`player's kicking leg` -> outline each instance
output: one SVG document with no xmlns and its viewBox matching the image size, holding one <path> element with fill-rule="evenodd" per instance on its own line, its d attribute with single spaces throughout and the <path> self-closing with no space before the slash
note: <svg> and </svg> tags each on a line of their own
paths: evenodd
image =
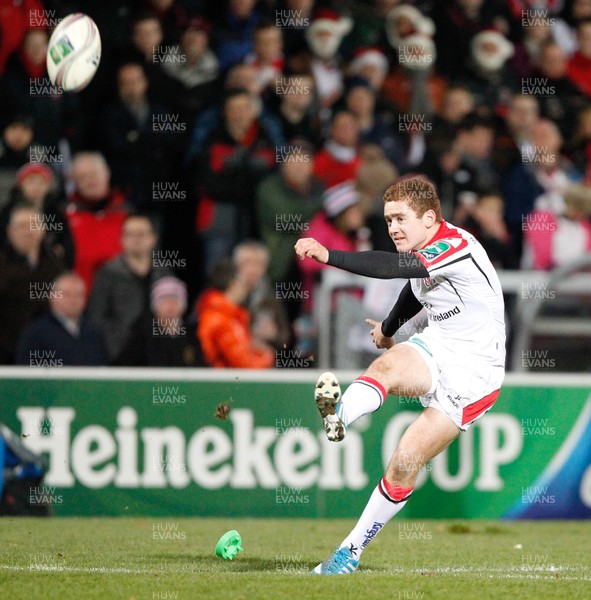
<svg viewBox="0 0 591 600">
<path fill-rule="evenodd" d="M 431 384 L 431 375 L 427 366 L 415 350 L 405 345 L 393 347 L 372 363 L 365 374 L 355 380 L 341 397 L 341 390 L 337 379 L 333 373 L 325 372 L 318 379 L 315 390 L 315 399 L 329 441 L 341 441 L 344 437 L 348 426 L 363 415 L 376 411 L 384 402 L 388 391 L 402 396 L 417 396 L 428 392 Z"/>
<path fill-rule="evenodd" d="M 362 551 L 389 520 L 403 508 L 412 492 L 419 469 L 449 445 L 459 435 L 459 428 L 445 415 L 434 408 L 427 408 L 404 433 L 391 460 L 385 475 L 376 487 L 357 524 L 332 555 L 312 571 L 318 574 L 348 574 L 357 569 Z M 362 415 L 377 410 L 382 404 L 386 394 L 386 389 L 396 395 L 419 396 L 428 392 L 431 386 L 431 372 L 419 354 L 408 346 L 399 346 L 391 349 L 374 362 L 364 376 L 357 379 L 347 390 L 335 407 L 334 413 L 342 424 L 344 432 L 347 426 Z"/>
</svg>

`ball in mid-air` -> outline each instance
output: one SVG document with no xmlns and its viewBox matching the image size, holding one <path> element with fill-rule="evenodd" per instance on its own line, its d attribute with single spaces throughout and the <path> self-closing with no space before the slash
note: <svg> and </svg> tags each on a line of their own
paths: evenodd
<svg viewBox="0 0 591 600">
<path fill-rule="evenodd" d="M 80 13 L 76 13 L 65 16 L 52 34 L 48 44 L 47 61 L 48 74 L 52 83 L 66 91 L 74 92 L 82 90 L 92 79 L 99 65 L 101 54 L 101 43 L 99 31 L 93 20 L 87 15 Z"/>
</svg>

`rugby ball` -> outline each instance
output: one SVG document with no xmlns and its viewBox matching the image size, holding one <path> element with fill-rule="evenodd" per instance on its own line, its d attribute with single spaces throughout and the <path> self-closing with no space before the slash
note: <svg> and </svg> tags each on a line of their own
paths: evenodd
<svg viewBox="0 0 591 600">
<path fill-rule="evenodd" d="M 52 83 L 65 91 L 74 92 L 79 91 L 86 87 L 93 77 L 99 65 L 101 54 L 101 43 L 99 31 L 94 21 L 87 15 L 80 13 L 74 13 L 63 18 L 52 34 L 48 44 L 47 59 L 47 65 L 48 75 Z"/>
</svg>

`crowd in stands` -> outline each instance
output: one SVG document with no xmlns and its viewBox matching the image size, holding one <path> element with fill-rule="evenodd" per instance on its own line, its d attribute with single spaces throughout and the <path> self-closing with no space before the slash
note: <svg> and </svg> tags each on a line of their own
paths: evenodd
<svg viewBox="0 0 591 600">
<path fill-rule="evenodd" d="M 382 220 L 383 191 L 400 176 L 415 172 L 430 178 L 439 190 L 444 218 L 479 238 L 497 268 L 549 270 L 576 262 L 591 252 L 591 0 L 567 0 L 207 0 L 0 0 L 0 364 L 44 365 L 195 366 L 265 368 L 276 366 L 276 353 L 291 349 L 314 355 L 313 293 L 324 266 L 295 258 L 292 247 L 300 236 L 312 236 L 333 249 L 395 251 Z M 60 17 L 82 11 L 96 20 L 102 39 L 102 59 L 96 76 L 84 91 L 68 94 L 50 82 L 46 67 L 47 42 Z"/>
</svg>

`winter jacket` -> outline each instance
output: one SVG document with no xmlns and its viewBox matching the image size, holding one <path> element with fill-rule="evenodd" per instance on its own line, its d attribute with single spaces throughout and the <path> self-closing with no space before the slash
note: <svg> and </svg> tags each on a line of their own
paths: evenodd
<svg viewBox="0 0 591 600">
<path fill-rule="evenodd" d="M 111 359 L 116 359 L 118 355 L 128 340 L 133 324 L 149 307 L 149 300 L 151 287 L 156 280 L 172 273 L 167 269 L 155 268 L 145 277 L 139 277 L 129 268 L 122 255 L 120 255 L 106 263 L 97 273 L 89 302 L 88 312 L 92 319 L 101 329 L 106 340 Z"/>
<path fill-rule="evenodd" d="M 0 364 L 12 364 L 18 336 L 29 322 L 44 313 L 48 308 L 48 303 L 51 291 L 51 282 L 65 269 L 62 260 L 46 249 L 42 249 L 38 264 L 34 267 L 30 266 L 25 256 L 19 254 L 9 245 L 0 252 L 0 305 L 2 309 L 0 313 Z"/>
<path fill-rule="evenodd" d="M 357 251 L 357 245 L 355 239 L 340 232 L 326 216 L 324 212 L 320 212 L 311 220 L 309 228 L 302 236 L 316 239 L 321 244 L 330 250 L 353 251 Z M 315 282 L 318 278 L 321 271 L 328 268 L 335 268 L 308 258 L 302 261 L 298 261 L 302 274 L 304 295 L 306 308 L 311 310 Z"/>
<path fill-rule="evenodd" d="M 283 282 L 289 275 L 296 261 L 294 246 L 301 234 L 305 233 L 309 228 L 309 221 L 318 212 L 322 210 L 322 194 L 324 190 L 324 186 L 320 180 L 314 179 L 308 193 L 301 193 L 290 187 L 280 173 L 272 173 L 259 186 L 257 190 L 257 215 L 260 234 L 270 253 L 269 276 L 272 282 Z"/>
<path fill-rule="evenodd" d="M 122 227 L 128 213 L 123 193 L 112 190 L 107 198 L 98 202 L 85 201 L 80 195 L 74 194 L 70 199 L 65 211 L 70 231 L 74 240 L 75 252 L 75 258 L 74 271 L 82 277 L 86 284 L 87 293 L 90 293 L 96 272 L 104 263 L 113 258 L 121 252 L 121 235 Z"/>
<path fill-rule="evenodd" d="M 73 336 L 53 314 L 48 314 L 41 317 L 29 325 L 22 334 L 18 342 L 16 357 L 16 364 L 30 366 L 106 366 L 108 358 L 107 350 L 103 336 L 97 327 L 86 317 L 81 318 L 79 336 Z"/>
<path fill-rule="evenodd" d="M 211 366 L 219 368 L 268 368 L 272 366 L 275 358 L 273 351 L 254 346 L 252 336 L 249 329 L 250 314 L 247 310 L 233 303 L 220 291 L 211 289 L 205 291 L 197 303 L 197 312 L 198 316 L 197 335 L 200 341 L 205 358 Z"/>
</svg>

